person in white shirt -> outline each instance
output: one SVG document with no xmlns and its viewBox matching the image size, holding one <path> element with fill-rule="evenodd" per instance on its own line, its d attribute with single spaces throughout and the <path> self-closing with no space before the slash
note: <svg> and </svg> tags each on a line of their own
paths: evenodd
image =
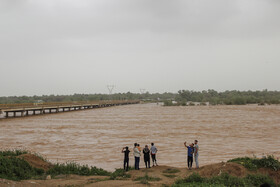
<svg viewBox="0 0 280 187">
<path fill-rule="evenodd" d="M 153 167 L 155 163 L 157 167 L 158 166 L 156 158 L 157 151 L 158 151 L 156 147 L 155 148 L 154 143 L 151 143 L 151 148 L 150 148 L 152 160 L 153 162 Z"/>
<path fill-rule="evenodd" d="M 196 168 L 199 168 L 199 164 L 198 160 L 199 152 L 198 140 L 195 140 L 194 145 L 195 143 L 194 148 L 194 155 L 196 166 Z"/>
<path fill-rule="evenodd" d="M 134 150 L 135 164 L 135 170 L 139 170 L 140 169 L 139 166 L 140 158 L 141 154 L 137 146 L 139 144 L 135 143 L 134 145 L 134 149 L 132 150 Z"/>
</svg>

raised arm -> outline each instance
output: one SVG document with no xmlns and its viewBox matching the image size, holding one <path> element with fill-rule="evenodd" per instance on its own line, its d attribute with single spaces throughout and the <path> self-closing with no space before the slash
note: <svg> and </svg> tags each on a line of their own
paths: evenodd
<svg viewBox="0 0 280 187">
<path fill-rule="evenodd" d="M 184 146 L 188 148 L 188 145 L 187 147 L 186 142 L 184 142 Z"/>
</svg>

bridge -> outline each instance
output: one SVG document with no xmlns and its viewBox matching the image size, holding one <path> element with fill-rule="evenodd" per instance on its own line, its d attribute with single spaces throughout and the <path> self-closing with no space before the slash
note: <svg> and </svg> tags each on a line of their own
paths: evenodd
<svg viewBox="0 0 280 187">
<path fill-rule="evenodd" d="M 0 104 L 0 114 L 4 115 L 5 118 L 14 117 L 21 117 L 33 115 L 43 114 L 47 114 L 63 112 L 74 111 L 82 110 L 99 108 L 117 106 L 122 105 L 137 104 L 141 102 L 137 101 L 134 100 L 132 101 L 125 100 L 121 100 L 119 101 L 96 101 L 88 102 L 84 101 L 80 102 L 71 102 L 49 103 L 33 103 L 11 104 Z"/>
</svg>

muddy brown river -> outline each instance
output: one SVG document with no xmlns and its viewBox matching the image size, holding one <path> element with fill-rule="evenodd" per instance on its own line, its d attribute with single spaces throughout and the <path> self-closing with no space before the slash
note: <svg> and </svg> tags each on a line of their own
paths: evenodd
<svg viewBox="0 0 280 187">
<path fill-rule="evenodd" d="M 158 149 L 158 164 L 180 167 L 186 167 L 187 152 L 183 145 L 184 140 L 190 143 L 197 139 L 199 140 L 200 151 L 199 156 L 200 164 L 203 165 L 227 160 L 233 158 L 243 156 L 255 156 L 269 155 L 273 154 L 276 158 L 280 158 L 280 105 L 262 106 L 253 105 L 241 106 L 200 106 L 178 107 L 165 107 L 155 104 L 138 104 L 80 111 L 20 118 L 4 119 L 0 120 L 0 149 L 17 148 L 21 148 L 40 153 L 52 162 L 59 162 L 74 161 L 83 164 L 100 167 L 111 171 L 115 168 L 122 167 L 123 155 L 121 152 L 121 147 L 128 146 L 132 149 L 134 142 L 138 142 L 142 148 L 147 144 L 154 142 Z M 132 154 L 130 154 L 130 165 L 133 165 L 134 159 Z M 141 156 L 140 166 L 144 166 L 143 158 Z"/>
</svg>

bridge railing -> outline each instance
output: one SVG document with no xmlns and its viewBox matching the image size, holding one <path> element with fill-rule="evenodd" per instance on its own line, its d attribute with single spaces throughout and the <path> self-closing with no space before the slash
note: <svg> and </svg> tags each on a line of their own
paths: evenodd
<svg viewBox="0 0 280 187">
<path fill-rule="evenodd" d="M 91 105 L 98 104 L 96 105 L 109 104 L 117 104 L 132 103 L 136 103 L 140 101 L 134 100 L 105 100 L 103 101 L 84 101 L 66 102 L 58 102 L 40 103 L 25 103 L 7 104 L 0 104 L 0 110 L 10 109 L 21 108 L 30 108 L 45 107 L 57 106 L 56 107 L 62 106 L 81 105 Z"/>
</svg>

